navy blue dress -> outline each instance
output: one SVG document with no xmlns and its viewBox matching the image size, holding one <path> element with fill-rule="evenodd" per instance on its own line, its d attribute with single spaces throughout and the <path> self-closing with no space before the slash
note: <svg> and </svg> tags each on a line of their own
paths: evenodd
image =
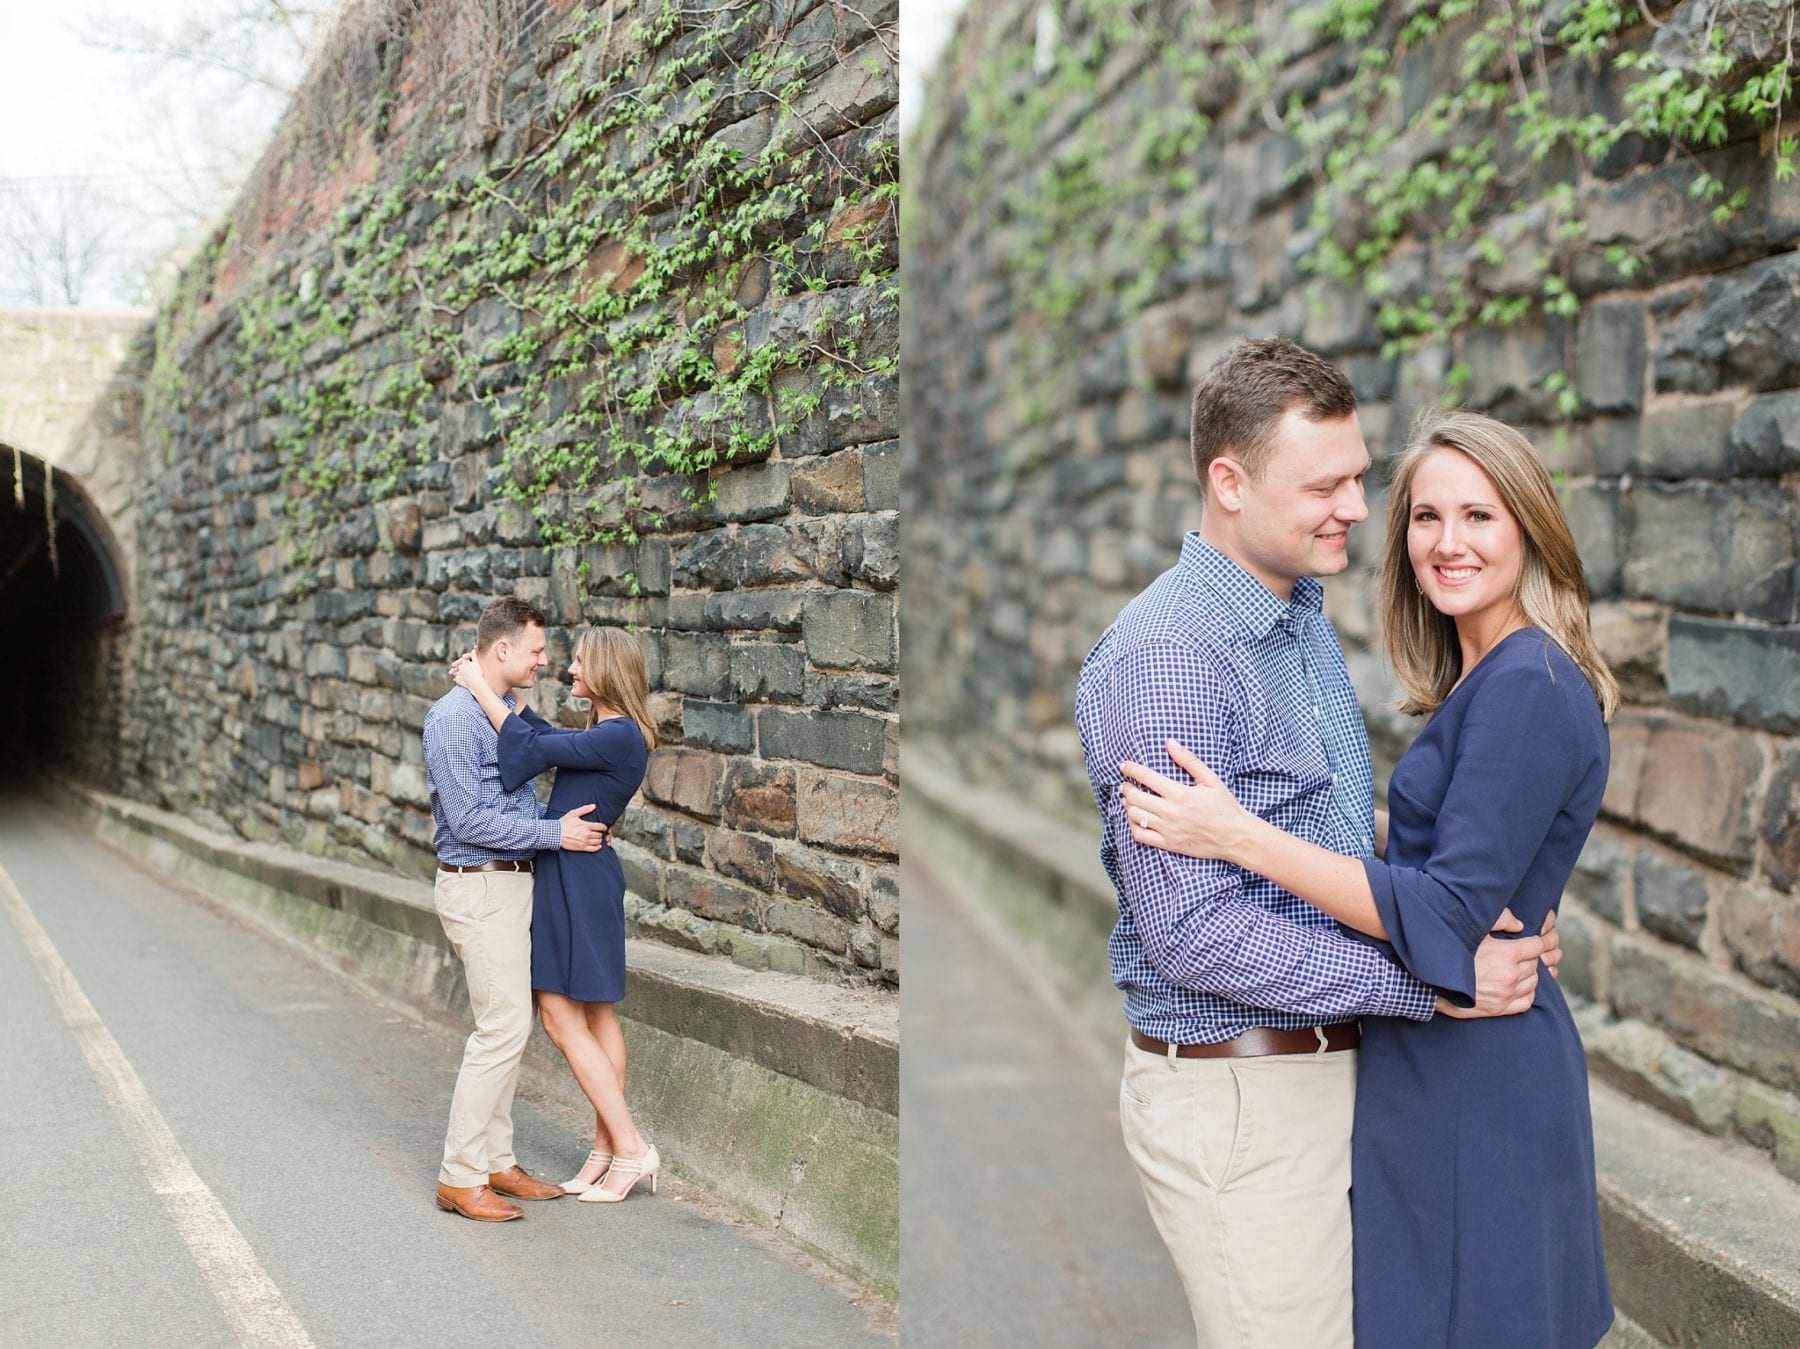
<svg viewBox="0 0 1800 1349">
<path fill-rule="evenodd" d="M 1368 1349 L 1584 1349 L 1601 1339 L 1614 1318 L 1600 1240 L 1586 1067 L 1581 1042 L 1559 985 L 1545 977 L 1532 1008 L 1520 1015 L 1479 1020 L 1365 1018 L 1352 1143 L 1355 1339 Z M 1396 957 L 1416 976 L 1469 1004 L 1474 994 L 1473 952 L 1504 907 L 1535 933 L 1559 899 L 1596 816 L 1607 776 L 1610 748 L 1595 693 L 1574 662 L 1539 630 L 1526 628 L 1498 643 L 1441 705 L 1395 768 L 1388 791 L 1390 819 L 1386 859 L 1364 861 Z"/>
<path fill-rule="evenodd" d="M 625 992 L 624 874 L 617 852 L 611 846 L 594 853 L 552 850 L 539 853 L 535 863 L 531 966 L 533 990 L 552 991 L 583 1002 L 618 1002 Z M 610 718 L 582 731 L 554 727 L 527 707 L 504 721 L 498 740 L 498 762 L 502 781 L 508 791 L 553 766 L 558 770 L 547 808 L 552 818 L 591 802 L 596 807 L 586 818 L 611 825 L 618 819 L 644 778 L 648 754 L 640 728 L 629 717 Z"/>
</svg>

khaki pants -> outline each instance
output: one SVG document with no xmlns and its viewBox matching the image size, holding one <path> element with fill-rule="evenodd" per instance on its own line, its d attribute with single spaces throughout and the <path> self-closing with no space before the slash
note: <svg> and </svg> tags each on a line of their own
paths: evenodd
<svg viewBox="0 0 1800 1349">
<path fill-rule="evenodd" d="M 457 873 L 438 870 L 433 896 L 444 930 L 463 963 L 475 1028 L 467 1042 L 452 1101 L 439 1181 L 456 1188 L 487 1184 L 489 1175 L 514 1165 L 512 1105 L 519 1068 L 531 1027 L 530 927 L 532 911 L 533 876 L 527 872 Z"/>
<path fill-rule="evenodd" d="M 1351 1142 L 1357 1051 L 1228 1059 L 1170 1059 L 1128 1043 L 1120 1099 L 1122 1130 L 1151 1212 L 1186 1289 L 1201 1347 L 1326 1349 L 1352 1345 L 1352 1252 L 1349 1204 Z"/>
</svg>

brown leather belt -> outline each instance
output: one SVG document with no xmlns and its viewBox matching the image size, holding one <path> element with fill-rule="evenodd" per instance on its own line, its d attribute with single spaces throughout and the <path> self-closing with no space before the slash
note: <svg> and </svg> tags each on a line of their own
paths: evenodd
<svg viewBox="0 0 1800 1349">
<path fill-rule="evenodd" d="M 1260 1027 L 1251 1029 L 1233 1039 L 1216 1043 L 1170 1045 L 1133 1029 L 1130 1034 L 1131 1042 L 1140 1049 L 1163 1056 L 1173 1055 L 1182 1058 L 1221 1058 L 1323 1053 L 1355 1048 L 1360 1044 L 1360 1022 L 1353 1021 L 1295 1030 Z"/>
<path fill-rule="evenodd" d="M 462 874 L 484 872 L 514 872 L 533 873 L 533 864 L 532 860 L 493 860 L 476 865 L 458 865 L 439 862 L 439 870 Z"/>
</svg>

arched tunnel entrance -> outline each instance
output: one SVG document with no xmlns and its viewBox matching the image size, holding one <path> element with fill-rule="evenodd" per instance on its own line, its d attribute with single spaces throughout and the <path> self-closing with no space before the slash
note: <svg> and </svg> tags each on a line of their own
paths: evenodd
<svg viewBox="0 0 1800 1349">
<path fill-rule="evenodd" d="M 109 789 L 117 787 L 127 597 L 117 547 L 102 515 L 74 478 L 13 446 L 0 444 L 0 629 L 9 658 L 0 659 L 0 756 L 11 784 L 45 770 Z"/>
</svg>

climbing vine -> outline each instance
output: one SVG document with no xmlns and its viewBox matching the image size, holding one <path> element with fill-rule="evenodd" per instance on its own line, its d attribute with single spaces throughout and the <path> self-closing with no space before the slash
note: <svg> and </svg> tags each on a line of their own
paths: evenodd
<svg viewBox="0 0 1800 1349">
<path fill-rule="evenodd" d="M 1292 255 L 1312 287 L 1344 286 L 1371 306 L 1387 355 L 1404 354 L 1475 329 L 1578 316 L 1585 284 L 1631 283 L 1647 263 L 1631 244 L 1592 238 L 1577 187 L 1633 136 L 1637 161 L 1691 165 L 1688 195 L 1713 223 L 1727 225 L 1748 205 L 1748 190 L 1726 185 L 1706 151 L 1760 135 L 1777 182 L 1794 174 L 1794 8 L 1736 0 L 1691 0 L 1675 7 L 1606 0 L 1547 7 L 1543 0 L 1325 1 L 1302 12 L 1277 42 L 1256 6 L 1195 6 L 1155 0 L 1092 0 L 1019 11 L 1035 19 L 946 58 L 966 99 L 952 123 L 942 111 L 920 139 L 953 138 L 971 200 L 991 202 L 1017 326 L 1010 374 L 1015 408 L 1027 425 L 1047 419 L 1097 334 L 1192 284 L 1230 196 L 1255 195 L 1264 209 L 1292 202 L 1305 212 Z M 1617 84 L 1616 104 L 1590 101 L 1558 80 L 1576 67 Z M 1277 133 L 1284 148 L 1251 161 L 1217 154 L 1214 138 L 1243 147 L 1258 128 Z M 1567 368 L 1549 374 L 1545 388 L 1565 418 L 1581 409 Z M 1401 245 L 1429 239 L 1433 265 L 1422 273 Z M 1325 61 L 1331 78 L 1288 77 Z M 1451 366 L 1448 393 L 1455 395 L 1468 370 Z M 1207 278 L 1229 290 L 1234 275 Z"/>
<path fill-rule="evenodd" d="M 834 400 L 856 417 L 870 382 L 897 375 L 897 344 L 868 332 L 897 307 L 897 261 L 892 248 L 897 146 L 811 91 L 856 45 L 854 80 L 879 93 L 893 82 L 892 28 L 859 29 L 859 13 L 833 0 L 811 22 L 781 23 L 782 6 L 747 0 L 694 12 L 667 0 L 575 7 L 562 22 L 536 75 L 540 104 L 520 134 L 484 155 L 467 136 L 499 134 L 491 109 L 448 102 L 417 121 L 431 128 L 384 147 L 381 177 L 352 189 L 303 256 L 236 288 L 229 360 L 282 469 L 285 539 L 302 585 L 352 511 L 424 481 L 454 418 L 475 422 L 502 447 L 501 490 L 531 514 L 548 546 L 635 541 L 676 509 L 708 499 L 716 467 L 764 457 Z M 163 311 L 147 421 L 172 434 L 192 397 L 189 344 L 212 314 L 205 292 L 242 249 L 235 220 L 184 275 L 183 290 Z M 384 89 L 397 68 L 387 51 Z"/>
</svg>

